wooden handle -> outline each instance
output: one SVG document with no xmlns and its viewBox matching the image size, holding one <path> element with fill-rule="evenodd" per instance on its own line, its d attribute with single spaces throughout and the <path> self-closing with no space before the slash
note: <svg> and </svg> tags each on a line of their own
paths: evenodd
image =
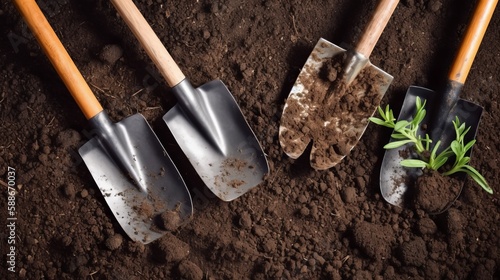
<svg viewBox="0 0 500 280">
<path fill-rule="evenodd" d="M 127 24 L 139 41 L 149 56 L 151 58 L 170 87 L 173 87 L 183 80 L 185 77 L 180 69 L 155 33 L 141 13 L 132 1 L 133 0 L 111 0 L 111 1 L 123 19 Z"/>
<path fill-rule="evenodd" d="M 465 36 L 462 41 L 458 52 L 448 76 L 449 80 L 458 82 L 464 84 L 472 65 L 474 59 L 485 33 L 498 1 L 499 0 L 480 0 L 477 5 L 476 9 L 467 29 Z"/>
<path fill-rule="evenodd" d="M 103 110 L 100 104 L 86 82 L 62 44 L 40 9 L 34 0 L 13 0 L 15 4 L 35 36 L 49 59 L 75 100 L 87 119 L 89 119 L 93 117 Z"/>
<path fill-rule="evenodd" d="M 368 25 L 364 31 L 361 38 L 358 43 L 355 49 L 356 52 L 361 54 L 368 58 L 373 50 L 382 33 L 388 22 L 396 7 L 399 2 L 398 0 L 382 0 L 377 7 Z"/>
</svg>

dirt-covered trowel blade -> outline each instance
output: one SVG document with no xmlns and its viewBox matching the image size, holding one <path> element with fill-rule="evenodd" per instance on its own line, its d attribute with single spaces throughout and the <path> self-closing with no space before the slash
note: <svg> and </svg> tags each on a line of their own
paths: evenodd
<svg viewBox="0 0 500 280">
<path fill-rule="evenodd" d="M 120 150 L 127 158 L 120 163 L 115 157 L 110 154 L 108 146 L 109 139 L 104 140 L 100 132 L 80 148 L 79 152 L 107 203 L 111 211 L 127 235 L 133 240 L 147 244 L 163 236 L 166 232 L 157 226 L 157 222 L 161 214 L 168 210 L 173 211 L 179 216 L 179 224 L 192 216 L 193 208 L 190 195 L 179 173 L 151 128 L 142 115 L 136 114 L 116 123 L 108 123 L 106 130 L 111 130 L 114 137 L 112 144 L 116 147 L 120 145 Z M 103 118 L 102 114 L 97 116 L 90 120 L 91 124 L 96 118 Z M 131 170 L 132 174 L 126 174 L 125 170 Z"/>
<path fill-rule="evenodd" d="M 319 170 L 331 168 L 343 159 L 357 143 L 368 125 L 368 118 L 372 116 L 390 84 L 393 77 L 375 66 L 368 61 L 364 67 L 353 81 L 347 86 L 343 85 L 342 73 L 345 60 L 349 52 L 324 39 L 320 39 L 302 69 L 292 89 L 284 107 L 279 130 L 279 141 L 285 153 L 292 158 L 298 158 L 305 150 L 311 141 L 313 141 L 310 159 L 312 167 Z"/>
<path fill-rule="evenodd" d="M 252 189 L 262 182 L 269 170 L 266 157 L 256 137 L 243 116 L 234 98 L 225 85 L 220 80 L 214 80 L 195 89 L 186 79 L 172 89 L 179 103 L 167 112 L 163 118 L 180 147 L 200 177 L 211 191 L 221 199 L 225 201 L 231 201 Z"/>
</svg>

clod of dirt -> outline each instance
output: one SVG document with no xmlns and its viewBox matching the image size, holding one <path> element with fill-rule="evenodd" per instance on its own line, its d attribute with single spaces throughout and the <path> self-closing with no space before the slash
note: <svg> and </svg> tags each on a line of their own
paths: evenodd
<svg viewBox="0 0 500 280">
<path fill-rule="evenodd" d="M 158 222 L 158 226 L 162 229 L 170 231 L 174 231 L 179 227 L 181 223 L 181 219 L 178 211 L 174 210 L 166 210 L 168 211 L 164 211 L 159 217 Z"/>
<path fill-rule="evenodd" d="M 457 197 L 460 192 L 461 185 L 460 181 L 450 176 L 444 176 L 437 171 L 425 169 L 424 174 L 418 177 L 415 187 L 416 191 L 415 200 L 415 206 L 417 209 L 421 209 L 429 213 L 438 213 L 446 210 Z"/>
<path fill-rule="evenodd" d="M 66 197 L 72 199 L 75 197 L 76 193 L 75 187 L 72 183 L 68 183 L 62 187 L 63 192 Z"/>
<path fill-rule="evenodd" d="M 87 190 L 85 189 L 84 189 L 80 192 L 80 195 L 82 198 L 86 198 L 89 194 Z"/>
<path fill-rule="evenodd" d="M 277 244 L 275 240 L 271 239 L 268 239 L 264 241 L 262 245 L 262 249 L 267 253 L 274 253 L 277 247 Z"/>
<path fill-rule="evenodd" d="M 128 252 L 138 254 L 143 254 L 146 248 L 144 244 L 140 242 L 127 242 L 127 248 Z"/>
<path fill-rule="evenodd" d="M 390 226 L 384 226 L 377 224 L 368 223 L 364 221 L 355 225 L 353 232 L 355 243 L 359 247 L 370 257 L 374 259 L 378 259 L 385 258 L 389 257 L 391 253 L 391 244 L 395 242 L 394 231 Z"/>
<path fill-rule="evenodd" d="M 443 4 L 442 3 L 440 0 L 431 0 L 430 2 L 429 0 L 428 6 L 427 6 L 430 11 L 434 12 L 434 13 L 439 11 L 441 8 Z"/>
<path fill-rule="evenodd" d="M 259 237 L 262 237 L 266 235 L 267 234 L 267 230 L 264 226 L 256 225 L 255 225 L 252 230 L 253 234 L 254 234 Z"/>
<path fill-rule="evenodd" d="M 199 280 L 203 279 L 203 271 L 194 263 L 188 260 L 181 261 L 178 267 L 178 272 L 181 279 L 192 280 Z"/>
<path fill-rule="evenodd" d="M 425 217 L 427 218 L 422 218 L 418 223 L 417 227 L 419 232 L 423 235 L 429 235 L 433 234 L 437 231 L 437 227 L 435 223 L 432 219 Z"/>
<path fill-rule="evenodd" d="M 121 47 L 117 45 L 112 44 L 110 45 L 106 45 L 101 51 L 99 55 L 99 59 L 103 62 L 104 62 L 110 65 L 114 65 L 118 59 L 119 60 L 122 57 L 123 51 Z"/>
<path fill-rule="evenodd" d="M 239 224 L 242 228 L 247 229 L 251 228 L 252 224 L 252 219 L 249 213 L 245 211 L 246 212 L 241 213 L 239 220 Z"/>
<path fill-rule="evenodd" d="M 123 237 L 119 234 L 116 234 L 106 239 L 105 244 L 106 248 L 112 251 L 117 250 L 122 245 L 123 241 Z"/>
<path fill-rule="evenodd" d="M 345 203 L 352 203 L 356 201 L 356 189 L 353 187 L 348 187 L 344 189 L 342 193 L 342 199 L 343 199 Z"/>
<path fill-rule="evenodd" d="M 80 141 L 81 141 L 81 137 L 79 133 L 76 131 L 72 129 L 68 129 L 60 132 L 58 134 L 56 138 L 56 144 L 64 148 L 73 147 L 77 147 Z"/>
<path fill-rule="evenodd" d="M 414 266 L 419 267 L 425 264 L 427 257 L 428 253 L 425 242 L 421 237 L 416 237 L 415 240 L 402 244 L 400 248 L 400 252 L 402 260 L 406 265 Z"/>
<path fill-rule="evenodd" d="M 134 206 L 134 210 L 136 210 L 139 216 L 140 215 L 142 217 L 149 218 L 153 216 L 155 210 L 153 205 L 146 199 L 144 199 L 141 203 L 141 204 L 136 207 L 137 206 Z"/>
<path fill-rule="evenodd" d="M 190 249 L 188 244 L 182 241 L 172 234 L 167 232 L 164 236 L 156 241 L 153 245 L 152 251 L 154 259 L 162 263 L 176 263 L 184 259 L 189 255 Z"/>
<path fill-rule="evenodd" d="M 61 240 L 61 244 L 64 246 L 69 246 L 72 242 L 73 241 L 71 237 L 66 235 L 62 237 Z"/>
<path fill-rule="evenodd" d="M 452 251 L 455 251 L 463 246 L 464 246 L 464 234 L 463 230 L 465 226 L 466 219 L 460 212 L 460 211 L 454 208 L 450 208 L 447 212 L 445 216 L 445 227 L 449 237 L 447 241 L 450 246 Z"/>
<path fill-rule="evenodd" d="M 455 234 L 458 232 L 463 230 L 464 226 L 465 219 L 463 215 L 457 209 L 453 208 L 452 208 L 447 211 L 445 218 L 446 220 L 446 230 L 448 234 Z"/>
</svg>

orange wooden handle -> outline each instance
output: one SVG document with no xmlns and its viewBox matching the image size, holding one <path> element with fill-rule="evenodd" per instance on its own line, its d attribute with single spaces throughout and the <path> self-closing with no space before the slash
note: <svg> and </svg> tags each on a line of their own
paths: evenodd
<svg viewBox="0 0 500 280">
<path fill-rule="evenodd" d="M 75 100 L 87 119 L 89 119 L 93 117 L 103 110 L 103 109 L 74 63 L 40 9 L 34 0 L 12 0 L 15 4 L 40 44 L 49 59 Z"/>
<path fill-rule="evenodd" d="M 449 80 L 458 82 L 464 84 L 472 65 L 474 59 L 485 33 L 498 1 L 499 0 L 480 0 L 478 3 L 471 21 L 467 29 L 465 36 L 462 41 L 458 52 L 448 76 Z"/>
<path fill-rule="evenodd" d="M 159 70 L 159 71 L 166 80 L 169 86 L 173 87 L 186 78 L 180 69 L 146 20 L 135 5 L 132 0 L 111 0 L 111 1 L 123 19 L 132 31 L 143 47 L 148 55 L 153 61 Z"/>
<path fill-rule="evenodd" d="M 373 50 L 388 22 L 399 2 L 398 0 L 382 0 L 378 5 L 368 25 L 365 29 L 355 49 L 356 52 L 361 54 L 368 58 Z"/>
</svg>

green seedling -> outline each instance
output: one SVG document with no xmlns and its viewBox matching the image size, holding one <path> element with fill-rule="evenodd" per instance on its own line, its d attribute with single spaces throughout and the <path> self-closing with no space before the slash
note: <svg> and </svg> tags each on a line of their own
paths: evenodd
<svg viewBox="0 0 500 280">
<path fill-rule="evenodd" d="M 395 140 L 385 145 L 384 149 L 394 149 L 409 144 L 413 146 L 418 155 L 419 159 L 405 159 L 401 161 L 401 166 L 416 168 L 425 168 L 438 171 L 443 168 L 450 158 L 454 156 L 455 159 L 450 169 L 442 172 L 442 175 L 448 176 L 458 172 L 463 172 L 467 174 L 472 178 L 487 192 L 492 195 L 493 191 L 483 176 L 473 167 L 468 164 L 471 158 L 465 155 L 472 147 L 477 140 L 472 140 L 466 144 L 464 141 L 465 136 L 470 129 L 465 127 L 465 123 L 461 123 L 457 117 L 452 121 L 456 134 L 456 139 L 447 147 L 439 153 L 437 152 L 441 144 L 440 140 L 431 148 L 432 139 L 426 133 L 424 138 L 418 134 L 418 130 L 426 114 L 425 106 L 426 102 L 417 97 L 416 102 L 416 111 L 415 115 L 411 121 L 404 120 L 396 121 L 393 113 L 388 104 L 384 110 L 379 105 L 378 112 L 381 118 L 373 117 L 369 118 L 370 121 L 378 125 L 392 128 L 394 131 L 391 137 Z"/>
</svg>

